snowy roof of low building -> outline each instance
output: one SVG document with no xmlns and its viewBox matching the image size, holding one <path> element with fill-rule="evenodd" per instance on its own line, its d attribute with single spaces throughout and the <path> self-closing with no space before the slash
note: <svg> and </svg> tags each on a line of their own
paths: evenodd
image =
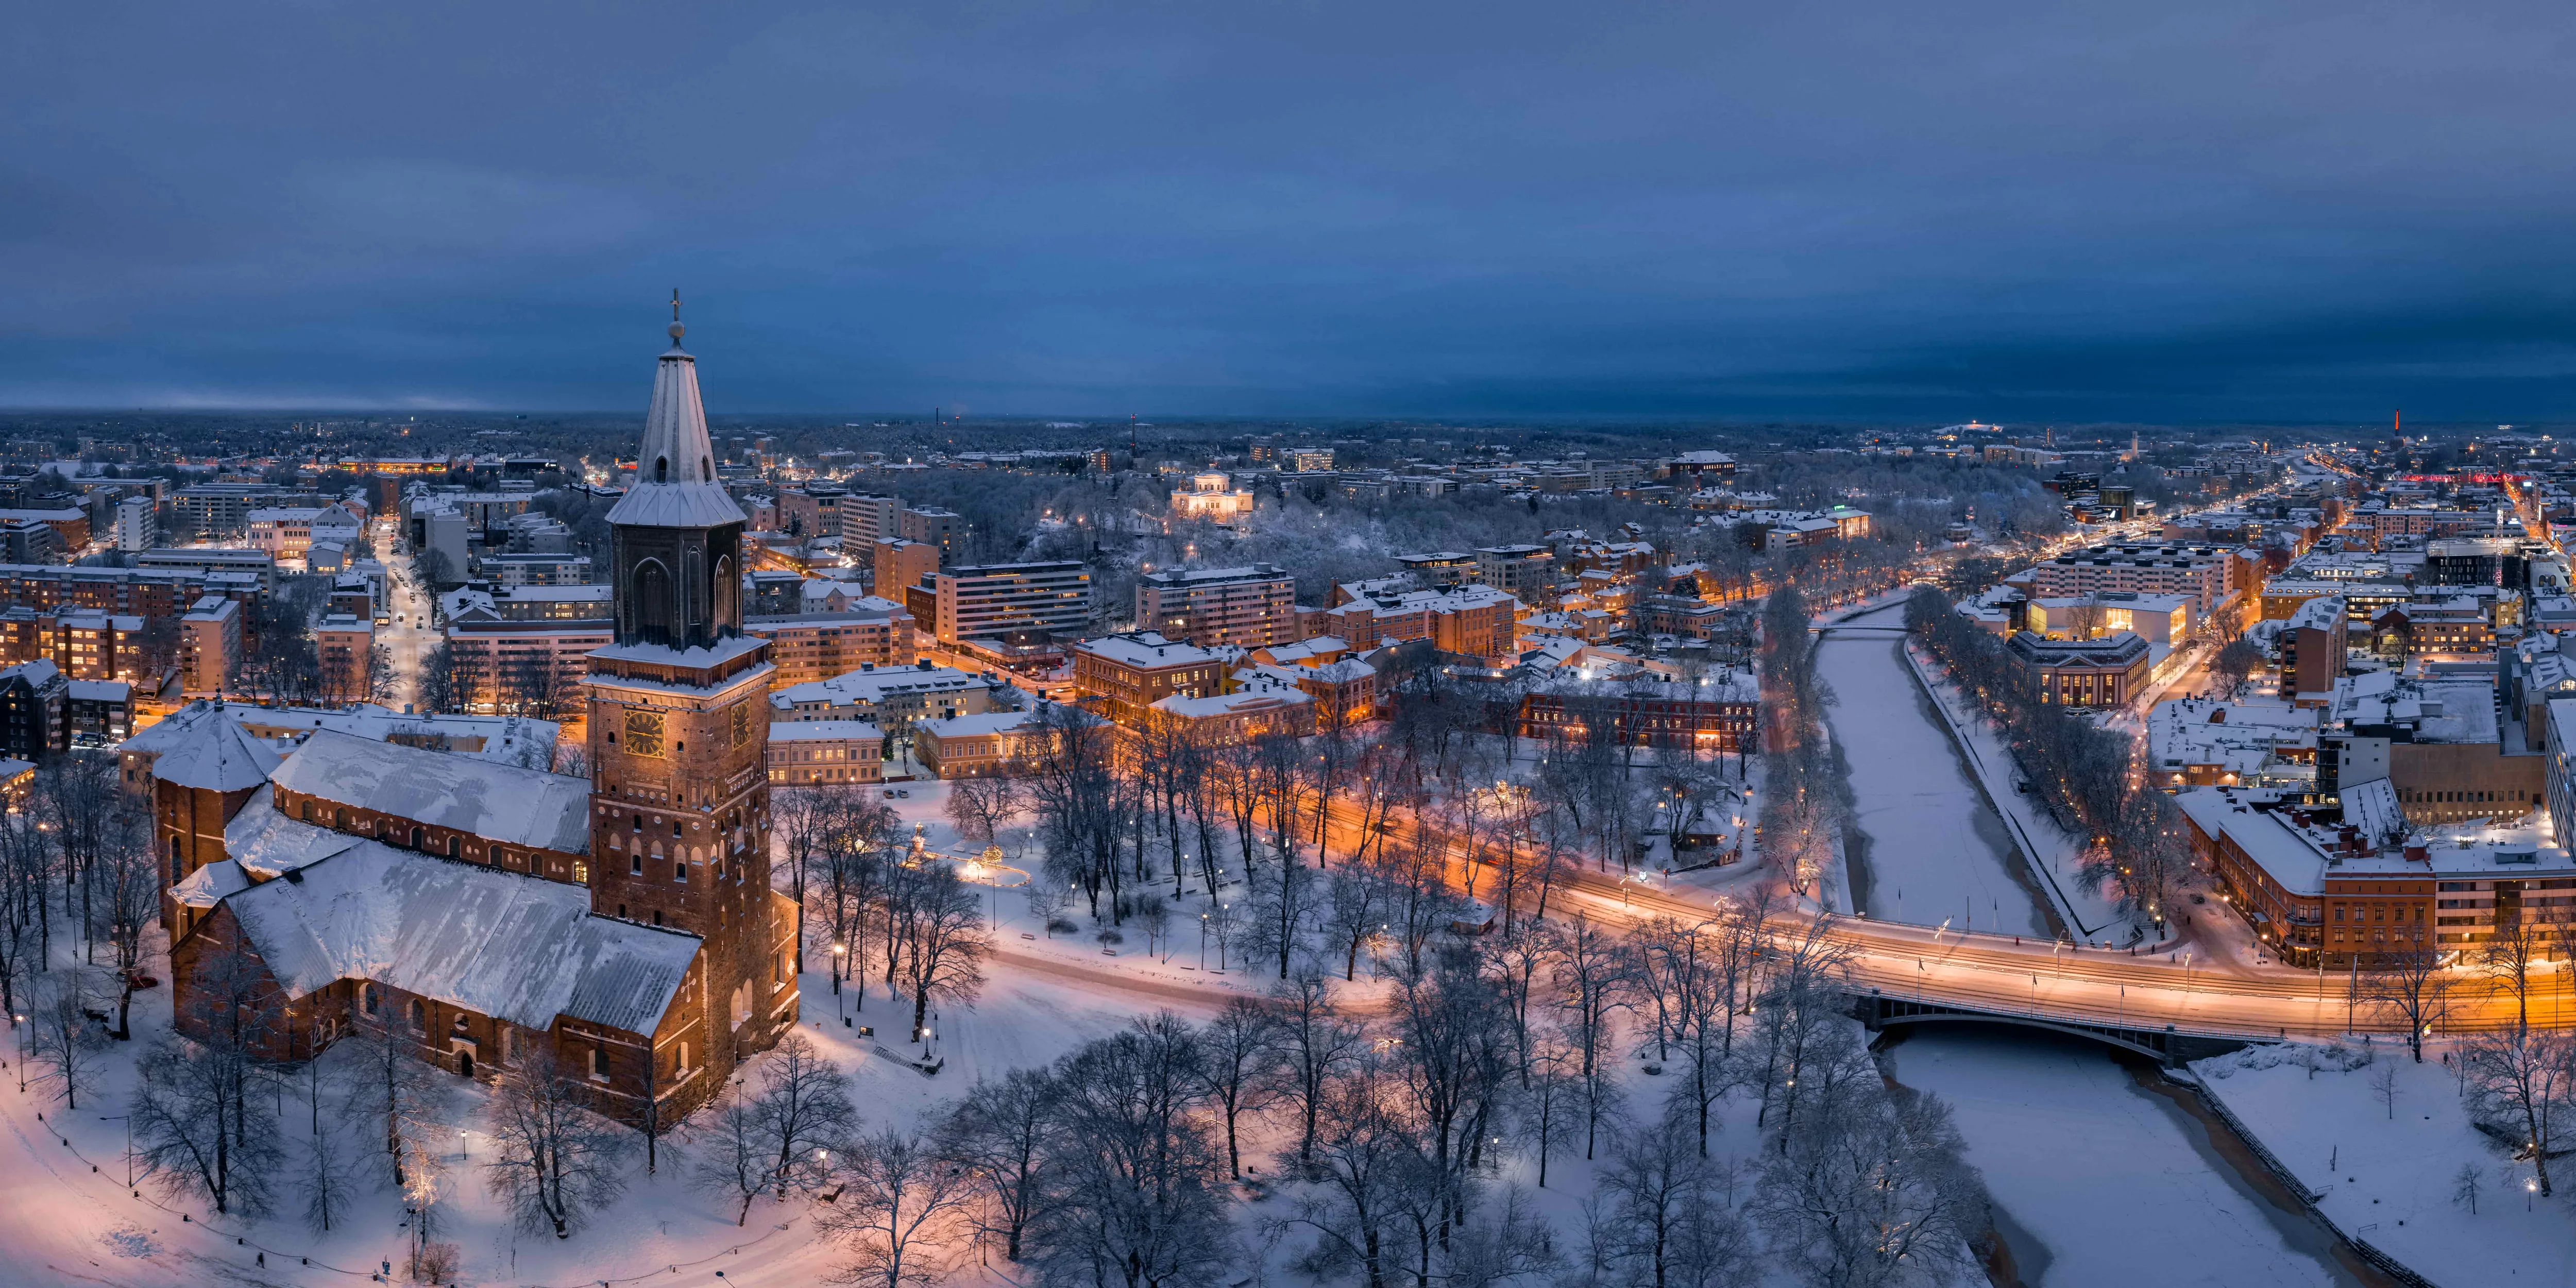
<svg viewBox="0 0 2576 1288">
<path fill-rule="evenodd" d="M 315 733 L 272 776 L 279 787 L 354 807 L 465 832 L 491 840 L 567 853 L 588 853 L 589 780 L 356 737 L 326 729 Z"/>
<path fill-rule="evenodd" d="M 280 752 L 248 730 L 222 706 L 200 701 L 124 741 L 123 749 L 158 754 L 152 766 L 153 778 L 179 786 L 219 791 L 239 790 L 267 782 L 285 758 Z"/>
<path fill-rule="evenodd" d="M 129 682 L 108 680 L 82 680 L 76 679 L 69 682 L 69 695 L 73 700 L 91 701 L 124 702 L 130 698 L 133 686 Z"/>
<path fill-rule="evenodd" d="M 1152 703 L 1154 709 L 1187 719 L 1211 718 L 1311 704 L 1312 696 L 1293 687 L 1272 683 L 1265 683 L 1257 687 L 1231 694 L 1194 698 L 1175 695 Z"/>
<path fill-rule="evenodd" d="M 1206 651 L 1188 643 L 1170 640 L 1156 632 L 1143 631 L 1082 641 L 1073 646 L 1076 653 L 1093 655 L 1124 666 L 1146 669 L 1170 668 L 1211 663 L 1216 660 Z"/>
<path fill-rule="evenodd" d="M 854 720 L 816 720 L 812 721 L 782 721 L 773 723 L 769 728 L 768 741 L 774 744 L 786 742 L 831 742 L 855 740 L 882 740 L 882 729 L 874 722 Z"/>
<path fill-rule="evenodd" d="M 532 1029 L 548 1029 L 559 1015 L 633 1032 L 651 1033 L 668 1007 L 702 944 L 697 936 L 591 914 L 587 888 L 361 841 L 347 851 L 225 896 L 244 933 L 290 998 L 306 996 L 341 979 L 365 979 Z"/>
</svg>

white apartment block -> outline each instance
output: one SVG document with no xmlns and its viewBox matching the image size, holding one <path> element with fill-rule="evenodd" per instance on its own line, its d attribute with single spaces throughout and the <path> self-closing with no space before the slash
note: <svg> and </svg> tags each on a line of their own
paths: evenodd
<svg viewBox="0 0 2576 1288">
<path fill-rule="evenodd" d="M 2041 562 L 2031 569 L 2030 593 L 2035 597 L 2065 597 L 2112 591 L 2154 595 L 2183 595 L 2192 598 L 2195 618 L 2208 615 L 2227 595 L 2227 552 L 2216 547 L 2137 544 L 2100 545 Z"/>
<path fill-rule="evenodd" d="M 908 606 L 917 622 L 929 623 L 937 640 L 945 644 L 1030 628 L 1070 634 L 1082 632 L 1090 625 L 1092 588 L 1088 566 L 1078 561 L 1043 561 L 1005 564 L 958 566 L 934 574 L 927 584 L 904 588 Z"/>
<path fill-rule="evenodd" d="M 1232 568 L 1179 570 L 1142 574 L 1136 587 L 1135 628 L 1203 647 L 1238 645 L 1250 648 L 1290 642 L 1298 637 L 1293 576 L 1274 565 L 1260 564 Z"/>
</svg>

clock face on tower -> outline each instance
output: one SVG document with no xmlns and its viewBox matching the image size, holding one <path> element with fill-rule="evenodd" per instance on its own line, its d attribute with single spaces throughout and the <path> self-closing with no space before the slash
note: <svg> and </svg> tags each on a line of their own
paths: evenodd
<svg viewBox="0 0 2576 1288">
<path fill-rule="evenodd" d="M 625 714 L 624 729 L 625 749 L 629 755 L 647 757 L 661 757 L 663 750 L 665 716 L 658 711 L 629 709 Z"/>
</svg>

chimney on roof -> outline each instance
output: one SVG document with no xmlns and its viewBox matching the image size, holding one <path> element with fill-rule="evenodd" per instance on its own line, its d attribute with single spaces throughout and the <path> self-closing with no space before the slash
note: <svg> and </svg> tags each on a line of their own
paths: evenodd
<svg viewBox="0 0 2576 1288">
<path fill-rule="evenodd" d="M 2404 847 L 2403 854 L 2404 861 L 2412 863 L 2425 863 L 2429 865 L 2429 852 L 2426 846 L 2419 844 L 2409 844 Z"/>
</svg>

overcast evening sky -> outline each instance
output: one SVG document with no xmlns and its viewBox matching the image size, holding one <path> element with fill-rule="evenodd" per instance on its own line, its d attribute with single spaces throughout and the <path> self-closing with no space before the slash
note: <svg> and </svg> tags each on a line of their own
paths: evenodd
<svg viewBox="0 0 2576 1288">
<path fill-rule="evenodd" d="M 713 411 L 953 408 L 1018 413 L 1787 416 L 2040 419 L 2464 420 L 2576 418 L 2576 19 L 2558 4 L 1447 4 L 521 4 L 55 4 L 16 9 L 0 63 L 0 406 L 640 408 L 676 285 Z"/>
</svg>

